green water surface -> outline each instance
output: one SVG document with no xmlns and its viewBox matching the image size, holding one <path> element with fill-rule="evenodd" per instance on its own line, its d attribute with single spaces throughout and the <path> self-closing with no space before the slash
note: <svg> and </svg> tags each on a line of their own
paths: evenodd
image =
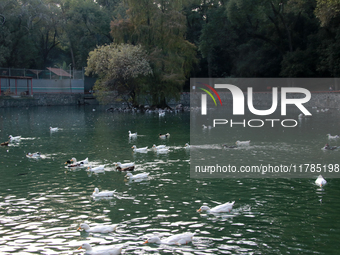
<svg viewBox="0 0 340 255">
<path fill-rule="evenodd" d="M 70 107 L 0 108 L 0 141 L 4 143 L 9 135 L 22 135 L 21 143 L 12 143 L 7 147 L 0 147 L 0 254 L 78 254 L 77 248 L 86 241 L 95 247 L 111 244 L 124 245 L 123 254 L 339 254 L 340 223 L 338 219 L 340 211 L 340 182 L 338 178 L 328 179 L 327 185 L 321 188 L 314 185 L 315 178 L 248 179 L 244 178 L 222 179 L 190 179 L 190 151 L 183 146 L 190 140 L 190 113 L 167 113 L 163 118 L 153 113 L 107 113 L 103 106 Z M 258 159 L 272 157 L 275 163 L 276 158 L 293 157 L 298 163 L 301 156 L 305 162 L 308 152 L 322 160 L 333 159 L 340 156 L 340 151 L 323 152 L 319 149 L 327 142 L 326 133 L 340 133 L 338 112 L 329 112 L 322 115 L 313 114 L 313 121 L 301 123 L 293 133 L 298 136 L 286 136 L 284 146 L 288 147 L 295 142 L 293 154 L 289 149 L 281 149 L 282 143 L 277 146 L 274 142 L 277 137 L 275 130 L 262 134 L 266 139 L 261 139 L 261 133 L 241 133 L 249 130 L 238 130 L 230 140 L 213 141 L 215 145 L 233 141 L 238 137 L 246 137 L 254 141 L 253 146 L 242 152 L 242 157 L 236 153 L 240 160 Z M 178 246 L 143 244 L 147 237 L 156 234 L 164 236 L 190 231 L 196 234 L 191 244 Z M 115 170 L 115 164 L 117 162 L 136 162 L 135 173 L 149 172 L 149 179 L 138 182 L 127 181 L 124 173 Z M 73 157 L 81 160 L 88 157 L 92 166 L 105 165 L 105 173 L 90 174 L 83 168 L 70 170 L 65 167 L 65 161 Z M 107 234 L 87 234 L 76 231 L 82 221 L 90 225 L 103 224 L 120 224 L 115 232 Z M 205 203 L 211 207 L 229 201 L 236 201 L 232 212 L 217 215 L 197 213 L 197 209 Z M 96 186 L 101 190 L 117 190 L 111 199 L 95 200 L 91 195 Z M 169 146 L 169 153 L 161 154 L 151 150 L 152 144 Z M 40 159 L 28 159 L 26 153 L 40 151 L 44 157 Z M 149 146 L 147 153 L 132 153 L 132 145 L 139 147 Z M 296 150 L 296 140 L 306 151 L 300 155 Z M 128 130 L 139 133 L 137 139 L 129 139 Z M 158 133 L 171 133 L 170 138 L 163 140 L 158 137 Z M 58 132 L 50 133 L 49 126 L 62 128 Z M 223 151 L 227 157 L 236 152 Z M 206 137 L 209 131 L 202 131 L 202 137 Z M 263 142 L 270 143 L 270 148 L 263 146 Z"/>
</svg>

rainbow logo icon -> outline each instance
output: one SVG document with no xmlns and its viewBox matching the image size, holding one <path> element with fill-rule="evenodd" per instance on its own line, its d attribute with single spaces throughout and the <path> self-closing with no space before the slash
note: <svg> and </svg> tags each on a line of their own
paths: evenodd
<svg viewBox="0 0 340 255">
<path fill-rule="evenodd" d="M 222 107 L 222 102 L 220 97 L 216 90 L 212 87 L 209 85 L 204 83 L 198 82 L 199 83 L 205 86 L 211 90 L 217 97 Z M 198 88 L 200 89 L 207 93 L 213 100 L 215 104 L 216 107 L 217 105 L 216 101 L 215 99 L 211 92 L 206 89 L 202 88 Z"/>
<path fill-rule="evenodd" d="M 205 94 L 201 94 L 201 113 L 202 115 L 206 115 L 207 113 L 207 95 Z M 220 97 L 219 95 L 214 88 L 209 85 L 204 83 L 198 82 L 199 83 L 205 86 L 213 92 L 217 97 L 222 107 L 222 102 Z M 208 94 L 213 100 L 215 104 L 216 107 L 217 105 L 216 101 L 212 93 L 208 90 L 204 88 L 198 88 L 200 89 Z"/>
</svg>

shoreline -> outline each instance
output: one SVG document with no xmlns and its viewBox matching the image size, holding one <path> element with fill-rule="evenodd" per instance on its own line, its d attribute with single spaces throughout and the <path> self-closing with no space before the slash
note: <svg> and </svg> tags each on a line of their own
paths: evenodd
<svg viewBox="0 0 340 255">
<path fill-rule="evenodd" d="M 100 104 L 92 94 L 65 93 L 59 94 L 35 94 L 31 96 L 0 96 L 0 108 L 23 107 L 50 106 L 61 106 L 84 105 L 98 105 Z M 311 91 L 312 97 L 310 101 L 305 104 L 306 107 L 313 107 L 335 109 L 340 109 L 340 91 Z M 167 104 L 174 108 L 178 107 L 180 104 L 182 108 L 190 107 L 190 99 L 192 96 L 195 100 L 199 100 L 201 93 L 193 92 L 194 93 L 186 92 L 182 92 L 179 101 L 171 100 Z M 272 94 L 269 92 L 254 92 L 253 101 L 255 106 L 266 107 L 270 107 L 272 103 Z M 227 105 L 232 105 L 232 97 L 231 93 L 225 92 L 224 93 L 220 93 L 223 103 Z M 126 104 L 121 102 L 114 102 L 116 103 L 107 104 L 108 108 L 117 109 L 127 109 Z M 301 94 L 295 94 L 291 93 L 291 98 L 297 98 L 301 97 Z"/>
</svg>

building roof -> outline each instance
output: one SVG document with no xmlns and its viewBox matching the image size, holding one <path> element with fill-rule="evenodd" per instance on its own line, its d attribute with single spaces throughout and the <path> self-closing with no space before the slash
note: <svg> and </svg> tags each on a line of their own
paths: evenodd
<svg viewBox="0 0 340 255">
<path fill-rule="evenodd" d="M 62 69 L 58 68 L 54 68 L 48 67 L 46 68 L 55 74 L 59 76 L 73 77 L 71 75 L 71 74 Z"/>
<path fill-rule="evenodd" d="M 42 70 L 28 69 L 29 71 L 37 75 L 41 72 L 42 72 Z"/>
</svg>

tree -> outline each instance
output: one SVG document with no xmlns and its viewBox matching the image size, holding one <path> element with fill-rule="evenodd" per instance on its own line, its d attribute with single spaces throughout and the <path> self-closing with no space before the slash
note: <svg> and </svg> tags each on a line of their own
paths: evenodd
<svg viewBox="0 0 340 255">
<path fill-rule="evenodd" d="M 321 23 L 322 26 L 326 26 L 330 21 L 333 17 L 334 18 L 340 14 L 340 0 L 317 0 L 317 6 L 315 10 L 315 12 L 316 16 L 320 19 Z"/>
<path fill-rule="evenodd" d="M 4 66 L 2 65 L 6 64 L 6 59 L 9 55 L 9 46 L 11 42 L 10 37 L 10 32 L 7 27 L 4 26 L 6 20 L 5 16 L 1 15 L 0 16 L 0 57 L 0 66 Z"/>
<path fill-rule="evenodd" d="M 140 45 L 134 46 L 130 44 L 113 44 L 103 46 L 99 46 L 93 51 L 89 53 L 86 70 L 86 75 L 95 74 L 99 76 L 94 89 L 100 101 L 107 104 L 108 100 L 112 100 L 112 96 L 121 98 L 127 102 L 137 106 L 137 95 L 143 85 L 142 78 L 144 76 L 152 75 L 152 70 L 149 64 L 146 53 Z"/>
<path fill-rule="evenodd" d="M 339 26 L 340 18 L 340 0 L 316 0 L 317 7 L 316 5 L 315 13 L 318 18 L 321 22 L 319 31 L 316 37 L 319 39 L 317 47 L 317 52 L 319 55 L 317 66 L 317 70 L 322 76 L 331 77 L 340 77 L 340 30 Z"/>
<path fill-rule="evenodd" d="M 113 42 L 110 33 L 110 23 L 111 17 L 109 12 L 107 9 L 103 8 L 97 3 L 91 0 L 65 0 L 61 8 L 62 12 L 63 21 L 61 24 L 63 32 L 60 36 L 60 40 L 62 41 L 65 51 L 69 52 L 70 59 L 74 68 L 81 68 L 86 65 L 87 58 L 89 52 L 95 49 L 96 45 L 102 45 Z"/>
<path fill-rule="evenodd" d="M 59 18 L 61 14 L 60 8 L 53 2 L 48 2 L 36 1 L 32 0 L 27 6 L 25 6 L 28 10 L 29 15 L 27 25 L 29 32 L 29 38 L 32 43 L 36 49 L 35 51 L 37 55 L 36 60 L 40 68 L 44 68 L 50 64 L 49 57 L 51 51 L 60 44 L 58 33 L 61 32 L 60 25 L 61 19 Z"/>
<path fill-rule="evenodd" d="M 202 57 L 205 61 L 207 68 L 207 72 L 206 76 L 211 77 L 223 77 L 230 76 L 233 65 L 234 49 L 237 48 L 236 36 L 225 13 L 225 6 L 220 4 L 219 1 L 204 1 L 197 9 L 197 7 L 191 12 L 201 14 L 202 24 L 201 33 L 198 42 L 198 47 L 199 51 L 202 55 Z"/>
<path fill-rule="evenodd" d="M 43 69 L 49 66 L 61 66 L 63 62 L 72 63 L 72 68 L 81 68 L 86 65 L 86 60 L 89 52 L 99 45 L 112 42 L 112 38 L 110 34 L 110 23 L 112 13 L 117 13 L 121 12 L 121 0 L 99 0 L 100 3 L 90 0 L 2 0 L 0 4 L 0 65 L 20 68 L 34 68 Z M 116 5 L 118 10 L 114 10 Z"/>
<path fill-rule="evenodd" d="M 111 24 L 111 34 L 116 42 L 129 42 L 133 44 L 141 44 L 146 50 L 149 56 L 150 62 L 153 72 L 153 78 L 148 80 L 148 85 L 143 92 L 152 94 L 152 104 L 165 108 L 167 99 L 172 98 L 178 98 L 186 78 L 189 74 L 193 64 L 196 60 L 196 46 L 185 39 L 186 25 L 186 21 L 185 16 L 181 13 L 183 6 L 181 1 L 169 1 L 159 0 L 155 1 L 149 0 L 127 0 L 128 5 L 127 18 L 121 18 L 114 20 Z"/>
<path fill-rule="evenodd" d="M 24 6 L 28 5 L 24 2 L 20 2 L 15 0 L 5 0 L 0 2 L 0 13 L 1 17 L 0 36 L 0 42 L 1 48 L 4 53 L 1 58 L 4 66 L 24 66 L 28 62 L 30 58 L 34 58 L 35 49 L 31 42 L 27 38 L 29 31 L 27 26 L 29 14 L 29 10 Z"/>
<path fill-rule="evenodd" d="M 315 34 L 318 30 L 318 23 L 313 12 L 313 1 L 307 0 L 267 0 L 263 1 L 255 0 L 230 0 L 226 6 L 226 13 L 237 36 L 239 41 L 236 54 L 240 54 L 235 63 L 236 76 L 276 77 L 282 75 L 294 75 L 298 73 L 289 71 L 288 65 L 296 65 L 295 61 L 301 56 L 305 55 L 313 50 L 307 48 L 312 46 L 310 35 Z M 311 64 L 304 60 L 300 65 L 308 64 L 309 67 L 300 67 L 299 70 L 306 70 L 314 65 L 314 72 L 316 63 Z M 281 72 L 283 64 L 285 71 Z M 317 58 L 313 58 L 312 61 L 317 61 Z M 293 53 L 297 50 L 297 54 Z"/>
</svg>

